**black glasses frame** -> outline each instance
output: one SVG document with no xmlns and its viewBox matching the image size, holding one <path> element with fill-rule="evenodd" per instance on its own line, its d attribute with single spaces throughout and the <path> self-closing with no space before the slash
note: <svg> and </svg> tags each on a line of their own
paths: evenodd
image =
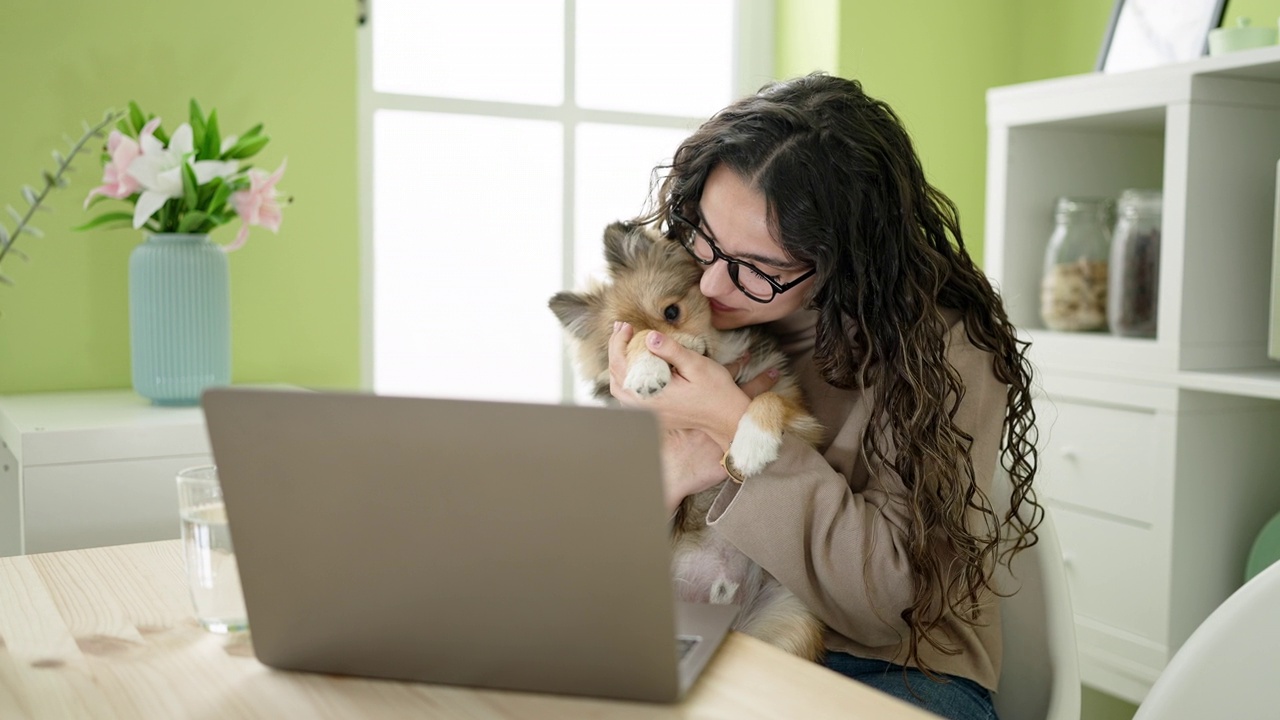
<svg viewBox="0 0 1280 720">
<path fill-rule="evenodd" d="M 709 266 L 722 259 L 726 264 L 728 274 L 735 287 L 751 300 L 764 304 L 771 302 L 777 296 L 793 288 L 816 273 L 816 268 L 812 268 L 797 278 L 787 283 L 781 283 L 752 264 L 732 257 L 722 252 L 710 235 L 702 230 L 700 226 L 672 210 L 669 216 L 689 230 L 680 234 L 679 240 L 686 251 L 702 266 Z M 774 292 L 769 298 L 760 298 L 748 291 L 739 280 L 739 271 L 744 266 L 766 281 Z M 696 234 L 706 241 L 712 252 L 713 257 L 709 260 L 704 260 L 692 248 L 692 237 Z"/>
</svg>

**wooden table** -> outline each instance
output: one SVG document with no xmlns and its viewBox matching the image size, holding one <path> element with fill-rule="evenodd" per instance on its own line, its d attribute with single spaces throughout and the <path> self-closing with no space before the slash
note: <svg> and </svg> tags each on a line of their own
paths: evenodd
<svg viewBox="0 0 1280 720">
<path fill-rule="evenodd" d="M 193 619 L 178 540 L 0 558 L 0 719 L 25 718 L 212 718 L 559 718 L 850 718 L 917 719 L 935 717 L 813 664 L 806 663 L 745 635 L 732 634 L 685 701 L 675 706 L 620 702 L 276 671 L 261 664 L 253 655 L 249 635 L 219 636 L 202 630 Z"/>
</svg>

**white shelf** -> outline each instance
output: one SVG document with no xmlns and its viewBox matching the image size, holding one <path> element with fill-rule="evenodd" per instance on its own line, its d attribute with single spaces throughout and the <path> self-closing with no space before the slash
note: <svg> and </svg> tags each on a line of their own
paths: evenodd
<svg viewBox="0 0 1280 720">
<path fill-rule="evenodd" d="M 208 440 L 203 431 L 204 419 L 200 407 L 157 407 L 131 390 L 102 390 L 96 391 L 44 393 L 0 396 L 0 438 L 18 460 L 26 466 L 73 462 L 95 462 L 167 455 L 209 454 Z"/>
<path fill-rule="evenodd" d="M 178 532 L 175 474 L 181 468 L 211 462 L 210 450 L 200 407 L 164 408 L 154 406 L 129 389 L 0 396 L 0 555 L 42 552 L 173 538 Z"/>
<path fill-rule="evenodd" d="M 1060 505 L 1059 540 L 1078 559 L 1072 581 L 1083 680 L 1138 703 L 1170 657 L 1211 611 L 1238 587 L 1245 557 L 1259 527 L 1280 508 L 1280 441 L 1280 363 L 1267 357 L 1276 215 L 1277 161 L 1280 157 L 1280 46 L 1125 73 L 1083 75 L 990 90 L 987 95 L 989 133 L 984 268 L 1001 292 L 1009 318 L 1031 344 L 1029 356 L 1036 374 L 1040 461 L 1037 490 Z M 1163 190 L 1157 336 L 1154 340 L 1045 330 L 1040 316 L 1041 282 L 1056 197 L 1067 195 L 1115 196 L 1133 186 Z"/>
<path fill-rule="evenodd" d="M 1280 84 L 1280 45 L 1152 68 L 1115 74 L 1090 73 L 988 90 L 988 122 L 1012 126 L 1046 124 L 1086 128 L 1101 125 L 1114 128 L 1150 128 L 1163 121 L 1163 108 L 1168 105 L 1214 96 L 1214 87 L 1196 87 L 1193 78 L 1204 77 Z"/>
<path fill-rule="evenodd" d="M 1030 340 L 1032 360 L 1039 365 L 1072 371 L 1094 372 L 1103 371 L 1111 375 L 1118 372 L 1139 376 L 1150 374 L 1167 374 L 1176 368 L 1175 348 L 1167 343 L 1161 343 L 1154 339 L 1119 337 L 1102 332 L 1062 332 L 1043 329 L 1032 329 L 1021 332 L 1023 339 Z"/>
<path fill-rule="evenodd" d="M 1230 371 L 1184 371 L 1178 374 L 1177 382 L 1181 388 L 1264 399 L 1280 400 L 1280 368 L 1265 368 Z"/>
</svg>

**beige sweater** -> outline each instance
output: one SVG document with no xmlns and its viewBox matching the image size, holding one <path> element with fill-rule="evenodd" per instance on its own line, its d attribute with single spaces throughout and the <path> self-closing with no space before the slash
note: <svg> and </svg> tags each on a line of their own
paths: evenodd
<svg viewBox="0 0 1280 720">
<path fill-rule="evenodd" d="M 771 325 L 798 374 L 812 412 L 827 430 L 822 444 L 817 451 L 792 438 L 785 440 L 780 457 L 742 486 L 727 482 L 708 514 L 708 523 L 804 601 L 830 627 L 825 642 L 829 649 L 906 665 L 908 629 L 900 613 L 911 604 L 913 584 L 909 571 L 905 532 L 909 519 L 904 486 L 893 470 L 869 464 L 860 447 L 870 416 L 870 393 L 835 388 L 823 380 L 813 362 L 815 311 L 803 311 Z M 974 347 L 966 338 L 962 322 L 955 321 L 948 334 L 948 357 L 967 387 L 955 422 L 973 437 L 972 454 L 975 476 L 988 492 L 996 465 L 1005 411 L 1006 387 L 993 376 L 991 355 Z M 963 650 L 959 655 L 943 655 L 922 641 L 919 655 L 933 671 L 969 678 L 991 690 L 997 689 L 1002 651 L 998 602 L 991 598 L 975 627 L 951 617 L 944 619 L 948 640 Z"/>
</svg>

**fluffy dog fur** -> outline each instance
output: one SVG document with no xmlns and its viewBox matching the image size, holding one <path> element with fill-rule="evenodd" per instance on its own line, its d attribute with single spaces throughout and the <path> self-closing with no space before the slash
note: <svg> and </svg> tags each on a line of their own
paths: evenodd
<svg viewBox="0 0 1280 720">
<path fill-rule="evenodd" d="M 605 230 L 604 242 L 609 282 L 597 283 L 583 292 L 560 292 L 548 303 L 568 333 L 580 373 L 595 385 L 595 396 L 611 401 L 608 346 L 615 320 L 630 323 L 636 331 L 628 346 L 625 386 L 645 396 L 660 392 L 671 379 L 671 367 L 648 351 L 645 338 L 655 330 L 688 348 L 726 365 L 750 352 L 750 360 L 737 376 L 740 383 L 772 367 L 781 373 L 773 389 L 753 399 L 730 446 L 731 465 L 745 478 L 751 478 L 777 457 L 785 431 L 813 445 L 821 436 L 820 424 L 804 409 L 800 389 L 772 338 L 757 328 L 723 331 L 713 328 L 710 306 L 697 287 L 702 269 L 679 244 L 637 227 L 615 222 Z M 823 625 L 791 592 L 707 525 L 705 519 L 721 485 L 684 499 L 673 524 L 673 576 L 678 596 L 690 602 L 739 604 L 742 610 L 734 627 L 803 658 L 817 660 L 821 655 Z"/>
</svg>

